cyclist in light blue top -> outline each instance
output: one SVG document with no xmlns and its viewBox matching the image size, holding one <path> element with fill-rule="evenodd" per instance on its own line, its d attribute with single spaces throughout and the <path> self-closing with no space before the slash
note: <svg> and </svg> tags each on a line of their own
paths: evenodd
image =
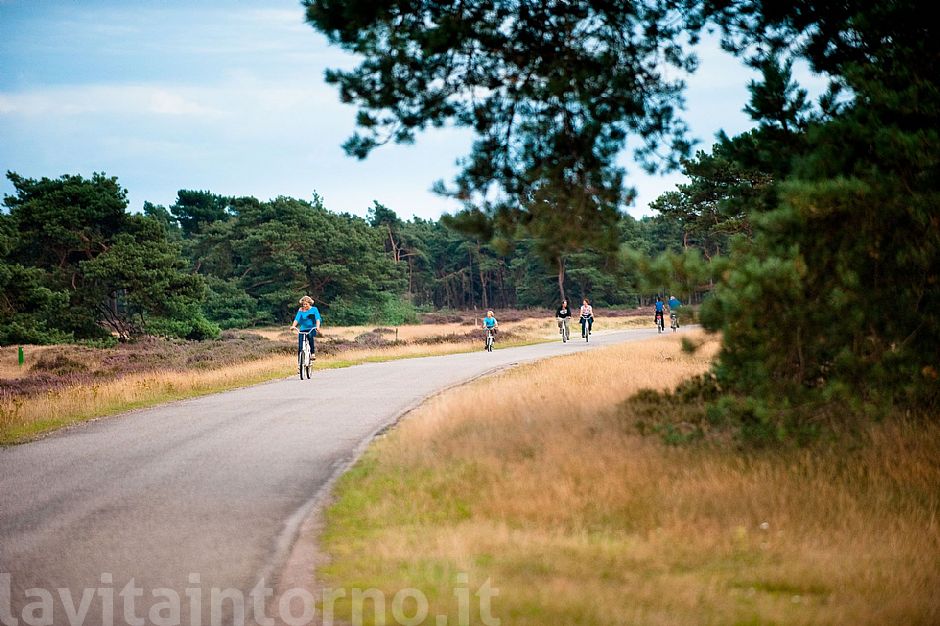
<svg viewBox="0 0 940 626">
<path fill-rule="evenodd" d="M 489 310 L 487 313 L 485 318 L 483 318 L 483 329 L 493 329 L 498 328 L 498 322 L 496 319 L 492 310 Z"/>
<path fill-rule="evenodd" d="M 298 350 L 303 351 L 303 333 L 308 333 L 313 358 L 315 358 L 315 348 L 314 337 L 318 332 L 321 322 L 321 317 L 317 308 L 313 306 L 314 302 L 313 298 L 305 295 L 299 300 L 300 307 L 295 316 L 295 317 L 290 329 L 298 331 Z"/>
<path fill-rule="evenodd" d="M 486 331 L 492 331 L 493 336 L 495 340 L 495 338 L 498 327 L 498 322 L 496 319 L 493 310 L 488 310 L 486 316 L 482 321 L 482 328 Z"/>
<path fill-rule="evenodd" d="M 668 307 L 670 311 L 671 318 L 675 319 L 675 328 L 679 328 L 678 317 L 678 311 L 681 306 L 681 302 L 673 295 L 671 295 L 668 301 Z"/>
</svg>

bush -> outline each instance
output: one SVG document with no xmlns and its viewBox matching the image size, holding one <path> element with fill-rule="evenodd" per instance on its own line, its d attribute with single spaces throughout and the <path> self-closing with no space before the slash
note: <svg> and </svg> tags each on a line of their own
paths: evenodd
<svg viewBox="0 0 940 626">
<path fill-rule="evenodd" d="M 363 325 L 368 324 L 372 317 L 372 311 L 362 300 L 348 300 L 343 297 L 337 297 L 330 305 L 327 313 L 331 324 L 336 326 Z"/>
<path fill-rule="evenodd" d="M 265 316 L 259 311 L 258 302 L 240 287 L 235 280 L 225 280 L 212 276 L 206 278 L 207 286 L 207 293 L 202 308 L 206 318 L 223 329 L 246 328 L 265 320 Z"/>
<path fill-rule="evenodd" d="M 86 371 L 88 367 L 87 363 L 80 361 L 60 352 L 54 352 L 49 354 L 44 354 L 39 357 L 31 367 L 30 370 L 36 372 L 46 372 L 58 375 L 63 375 L 74 374 Z"/>
<path fill-rule="evenodd" d="M 405 296 L 396 296 L 389 294 L 383 294 L 384 301 L 377 315 L 372 321 L 376 323 L 393 325 L 410 324 L 418 323 L 419 319 L 418 312 L 414 305 Z"/>
<path fill-rule="evenodd" d="M 207 320 L 201 313 L 189 317 L 172 319 L 160 317 L 154 317 L 147 320 L 146 333 L 162 337 L 172 337 L 191 340 L 203 340 L 219 338 L 221 331 L 219 326 Z"/>
<path fill-rule="evenodd" d="M 23 344 L 44 345 L 68 342 L 73 339 L 73 335 L 57 329 L 50 329 L 42 322 L 38 322 L 22 315 L 19 319 L 0 324 L 0 346 Z"/>
<path fill-rule="evenodd" d="M 334 299 L 328 310 L 331 324 L 339 326 L 377 324 L 397 325 L 413 323 L 418 323 L 419 319 L 418 313 L 413 304 L 404 297 L 395 294 L 385 293 L 380 293 L 372 298 L 363 297 L 352 299 L 341 297 Z"/>
</svg>

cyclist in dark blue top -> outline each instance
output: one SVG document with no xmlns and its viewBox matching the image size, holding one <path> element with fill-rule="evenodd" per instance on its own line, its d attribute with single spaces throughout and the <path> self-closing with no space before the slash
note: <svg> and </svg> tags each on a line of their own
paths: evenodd
<svg viewBox="0 0 940 626">
<path fill-rule="evenodd" d="M 308 333 L 313 358 L 315 358 L 315 348 L 314 337 L 318 332 L 321 322 L 321 317 L 317 308 L 313 306 L 314 302 L 313 298 L 305 295 L 299 300 L 300 307 L 296 314 L 293 322 L 291 326 L 291 330 L 298 330 L 298 350 L 303 351 L 303 333 Z"/>
<path fill-rule="evenodd" d="M 659 320 L 663 317 L 664 313 L 664 303 L 661 297 L 657 296 L 655 304 L 654 322 L 658 325 L 660 324 Z"/>
</svg>

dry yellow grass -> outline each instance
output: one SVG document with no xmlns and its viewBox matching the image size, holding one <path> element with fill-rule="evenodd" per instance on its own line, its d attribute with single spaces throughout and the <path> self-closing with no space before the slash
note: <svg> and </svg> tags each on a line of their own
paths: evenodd
<svg viewBox="0 0 940 626">
<path fill-rule="evenodd" d="M 402 341 L 410 341 L 432 337 L 464 333 L 473 330 L 473 326 L 457 323 L 450 323 L 446 324 L 416 324 L 384 327 L 398 332 L 397 338 Z M 360 335 L 370 332 L 382 326 L 374 324 L 355 326 L 326 326 L 322 328 L 321 336 L 330 339 L 336 339 L 353 340 Z M 280 340 L 291 337 L 291 332 L 286 326 L 282 327 L 278 326 L 249 329 L 245 331 L 273 340 Z M 390 339 L 396 339 L 396 334 L 385 335 Z"/>
<path fill-rule="evenodd" d="M 51 391 L 30 398 L 0 402 L 0 444 L 12 443 L 74 423 L 131 409 L 248 385 L 287 375 L 293 370 L 291 361 L 279 356 L 214 370 L 164 371 L 133 374 L 101 384 L 76 386 L 60 390 Z"/>
<path fill-rule="evenodd" d="M 459 323 L 443 323 L 441 324 L 416 324 L 384 327 L 397 331 L 397 335 L 389 334 L 385 336 L 407 342 L 426 338 L 453 335 L 461 335 L 474 330 L 475 326 Z M 552 316 L 548 313 L 545 317 L 531 318 L 510 322 L 500 322 L 500 327 L 530 339 L 554 338 L 557 334 L 557 327 Z M 596 320 L 597 330 L 603 330 L 653 327 L 652 319 L 648 316 L 635 316 L 633 317 L 601 317 Z M 378 326 L 373 324 L 358 326 L 325 326 L 322 331 L 323 336 L 329 339 L 337 338 L 351 341 L 360 335 L 375 330 Z M 284 340 L 292 335 L 286 327 L 265 327 L 245 330 L 272 340 Z M 572 328 L 577 328 L 577 320 L 572 320 Z"/>
<path fill-rule="evenodd" d="M 0 379 L 14 379 L 29 375 L 29 366 L 20 366 L 18 362 L 18 346 L 6 346 L 0 348 Z M 46 351 L 55 348 L 52 346 L 24 346 L 24 352 L 27 363 L 31 362 L 40 356 Z"/>
<path fill-rule="evenodd" d="M 430 598 L 429 625 L 436 614 L 449 614 L 455 624 L 454 582 L 457 573 L 469 573 L 471 589 L 488 579 L 500 592 L 493 605 L 505 625 L 580 624 L 940 624 L 940 450 L 940 426 L 893 422 L 873 426 L 862 440 L 767 453 L 737 451 L 718 443 L 678 448 L 635 434 L 620 401 L 642 387 L 667 388 L 707 367 L 707 357 L 681 354 L 675 336 L 537 363 L 451 392 L 426 404 L 371 449 L 339 485 L 323 540 L 334 561 L 321 570 L 324 584 L 334 587 L 378 587 L 390 598 L 399 588 L 418 587 Z"/>
</svg>

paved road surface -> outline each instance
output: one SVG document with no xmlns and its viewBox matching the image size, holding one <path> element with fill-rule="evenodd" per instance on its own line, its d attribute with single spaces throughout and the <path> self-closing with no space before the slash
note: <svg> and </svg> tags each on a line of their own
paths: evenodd
<svg viewBox="0 0 940 626">
<path fill-rule="evenodd" d="M 71 589 L 73 606 L 79 606 L 84 588 L 92 602 L 85 624 L 107 623 L 108 594 L 114 592 L 114 624 L 131 623 L 124 615 L 124 597 L 135 600 L 135 615 L 147 617 L 149 607 L 173 597 L 152 592 L 160 587 L 175 590 L 183 601 L 182 624 L 211 623 L 211 588 L 250 591 L 261 578 L 274 579 L 315 497 L 376 433 L 433 392 L 512 364 L 653 336 L 654 330 L 595 332 L 589 345 L 580 340 L 485 352 L 403 360 L 317 372 L 311 382 L 292 378 L 140 411 L 75 427 L 39 441 L 0 450 L 0 624 L 11 623 L 4 611 L 21 618 L 24 604 L 44 599 L 24 591 L 39 586 L 53 593 L 54 624 L 68 624 L 59 587 Z M 145 595 L 139 598 L 118 594 L 132 578 Z M 172 611 L 159 614 L 173 621 Z M 222 605 L 230 613 L 231 601 Z"/>
</svg>

